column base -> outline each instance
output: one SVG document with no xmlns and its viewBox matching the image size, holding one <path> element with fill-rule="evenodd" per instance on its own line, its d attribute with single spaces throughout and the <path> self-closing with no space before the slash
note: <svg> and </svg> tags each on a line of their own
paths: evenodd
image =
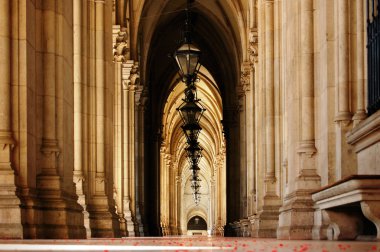
<svg viewBox="0 0 380 252">
<path fill-rule="evenodd" d="M 135 226 L 135 224 L 132 219 L 132 214 L 129 210 L 129 213 L 125 214 L 126 223 L 124 224 L 126 224 L 127 236 L 130 237 L 136 237 Z"/>
<path fill-rule="evenodd" d="M 261 211 L 255 217 L 251 218 L 252 230 L 252 237 L 261 238 L 276 238 L 277 234 L 277 230 L 279 219 L 279 213 L 280 203 L 279 205 L 280 199 L 276 196 L 268 199 L 268 197 L 264 198 L 264 205 Z"/>
<path fill-rule="evenodd" d="M 37 194 L 38 200 L 36 207 L 42 216 L 36 229 L 37 238 L 48 239 L 79 239 L 86 238 L 86 230 L 84 226 L 83 208 L 77 203 L 77 196 L 66 192 L 62 191 L 60 178 L 58 175 L 50 174 L 42 174 L 37 176 Z"/>
<path fill-rule="evenodd" d="M 128 235 L 126 224 L 126 221 L 123 214 L 119 213 L 118 215 L 119 219 L 118 217 L 119 224 L 120 234 L 121 237 L 127 237 Z"/>
<path fill-rule="evenodd" d="M 97 195 L 99 196 L 93 196 L 89 205 L 88 203 L 88 209 L 90 216 L 90 226 L 92 234 L 91 234 L 93 238 L 111 238 L 120 237 L 120 230 L 118 218 L 115 211 L 113 211 L 112 206 L 109 205 L 107 195 L 101 195 L 103 196 Z"/>
<path fill-rule="evenodd" d="M 143 237 L 144 237 L 144 229 L 141 216 L 140 212 L 140 208 L 139 203 L 137 203 L 136 210 L 136 228 L 138 235 L 138 236 Z"/>
<path fill-rule="evenodd" d="M 0 195 L 0 238 L 5 239 L 23 239 L 23 227 L 21 223 L 21 215 L 20 202 L 19 198 L 15 195 Z M 0 187 L 0 192 L 4 191 L 5 187 Z M 5 189 L 8 190 L 9 188 Z"/>
<path fill-rule="evenodd" d="M 312 235 L 314 222 L 314 209 L 313 207 L 314 203 L 312 199 L 309 191 L 302 191 L 300 190 L 287 197 L 286 201 L 283 207 L 280 208 L 279 225 L 277 232 L 277 239 L 294 240 L 308 240 L 312 239 Z"/>
<path fill-rule="evenodd" d="M 91 237 L 91 231 L 90 227 L 89 214 L 87 210 L 86 199 L 86 195 L 82 192 L 84 192 L 84 184 L 83 186 L 84 181 L 84 177 L 82 173 L 83 172 L 78 172 L 74 171 L 74 181 L 76 189 L 76 193 L 78 196 L 78 201 L 76 202 L 82 206 L 83 210 L 84 222 L 84 226 L 86 230 L 86 237 L 89 238 Z"/>
<path fill-rule="evenodd" d="M 21 222 L 21 215 L 20 200 L 16 194 L 15 175 L 13 170 L 11 166 L 11 154 L 13 146 L 11 139 L 1 139 L 0 148 L 0 238 L 6 238 L 19 239 L 23 238 L 23 228 Z"/>
<path fill-rule="evenodd" d="M 260 211 L 258 215 L 253 219 L 251 219 L 252 231 L 251 237 L 262 238 L 276 238 L 277 234 L 278 218 L 279 212 L 278 210 L 280 206 L 264 206 L 262 211 Z"/>
<path fill-rule="evenodd" d="M 243 237 L 251 237 L 251 227 L 249 219 L 243 219 L 241 220 L 240 221 L 240 234 L 241 232 L 240 236 Z"/>
<path fill-rule="evenodd" d="M 127 197 L 123 200 L 124 212 L 125 225 L 126 231 L 126 235 L 129 237 L 135 237 L 136 235 L 135 229 L 135 225 L 130 207 L 130 201 L 129 197 Z"/>
</svg>

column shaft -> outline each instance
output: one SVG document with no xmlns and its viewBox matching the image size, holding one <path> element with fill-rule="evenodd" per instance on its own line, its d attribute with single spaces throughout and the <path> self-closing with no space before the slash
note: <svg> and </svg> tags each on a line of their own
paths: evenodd
<svg viewBox="0 0 380 252">
<path fill-rule="evenodd" d="M 337 8 L 338 42 L 337 48 L 338 52 L 338 75 L 337 77 L 338 81 L 337 85 L 338 91 L 338 112 L 336 120 L 339 121 L 346 121 L 351 119 L 349 99 L 350 92 L 349 91 L 349 42 L 348 38 L 349 26 L 348 18 L 349 14 L 349 1 L 345 0 L 338 0 L 337 4 L 338 4 Z"/>
<path fill-rule="evenodd" d="M 81 23 L 82 1 L 73 1 L 74 4 L 73 9 L 74 13 L 73 27 L 74 31 L 73 42 L 74 57 L 73 68 L 74 72 L 73 76 L 74 80 L 74 151 L 74 173 L 81 173 L 82 169 L 82 119 L 83 121 L 82 114 L 83 113 L 82 106 L 82 63 L 82 21 Z"/>
<path fill-rule="evenodd" d="M 301 0 L 301 35 L 301 62 L 300 66 L 302 97 L 302 107 L 301 111 L 302 121 L 302 126 L 301 141 L 304 143 L 308 143 L 311 148 L 315 148 L 314 145 L 314 56 L 313 58 L 314 47 L 313 38 L 314 40 L 313 31 L 313 0 Z"/>
<path fill-rule="evenodd" d="M 105 44 L 104 37 L 104 7 L 105 3 L 104 0 L 95 0 L 95 15 L 96 19 L 95 24 L 95 50 L 96 84 L 96 143 L 96 162 L 96 170 L 97 176 L 104 176 L 105 168 L 105 61 L 105 55 L 104 48 Z"/>
<path fill-rule="evenodd" d="M 364 22 L 365 19 L 364 14 L 364 5 L 362 0 L 356 0 L 356 5 L 354 9 L 355 14 L 356 18 L 356 24 L 354 24 L 356 29 L 356 35 L 354 38 L 354 43 L 357 45 L 352 47 L 353 53 L 356 57 L 355 56 L 356 60 L 353 64 L 353 72 L 352 74 L 355 78 L 354 82 L 356 82 L 356 110 L 353 119 L 357 124 L 366 117 L 365 106 L 365 97 L 364 99 L 365 93 L 364 89 L 365 81 L 365 70 L 364 57 L 365 53 L 364 38 L 365 34 L 364 29 L 365 29 Z"/>
<path fill-rule="evenodd" d="M 0 97 L 1 95 L 0 104 L 0 142 L 13 142 L 11 138 L 11 77 L 10 79 L 11 71 L 11 61 L 10 52 L 11 46 L 10 42 L 11 30 L 10 7 L 10 1 L 6 0 L 0 2 L 0 15 L 2 18 L 2 22 L 0 22 L 0 45 L 1 43 L 0 52 Z"/>
<path fill-rule="evenodd" d="M 266 144 L 266 170 L 265 174 L 266 179 L 275 180 L 275 170 L 274 135 L 275 131 L 274 130 L 274 5 L 273 1 L 265 1 L 265 56 L 266 60 L 265 69 L 265 100 Z"/>
<path fill-rule="evenodd" d="M 56 79 L 55 81 L 56 73 L 56 28 L 55 9 L 56 1 L 52 0 L 50 1 L 43 1 L 44 10 L 43 11 L 43 46 L 44 50 L 43 61 L 43 67 L 44 99 L 43 106 L 44 110 L 43 121 L 43 146 L 46 147 L 52 145 L 56 145 L 55 140 L 56 142 L 56 100 L 55 102 L 56 94 Z"/>
</svg>

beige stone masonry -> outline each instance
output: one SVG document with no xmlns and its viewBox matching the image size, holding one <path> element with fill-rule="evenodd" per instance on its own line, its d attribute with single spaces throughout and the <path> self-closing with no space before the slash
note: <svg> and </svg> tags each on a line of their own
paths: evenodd
<svg viewBox="0 0 380 252">
<path fill-rule="evenodd" d="M 359 124 L 347 134 L 347 139 L 348 143 L 352 145 L 357 155 L 358 174 L 380 174 L 380 155 L 379 157 L 380 149 L 380 110 L 363 121 Z"/>
<path fill-rule="evenodd" d="M 353 175 L 327 187 L 319 190 L 313 193 L 312 197 L 315 202 L 315 208 L 320 210 L 321 217 L 315 216 L 323 220 L 316 220 L 316 223 L 324 223 L 328 225 L 325 236 L 316 236 L 313 238 L 320 239 L 326 238 L 330 240 L 350 240 L 357 239 L 364 232 L 363 228 L 370 229 L 370 227 L 366 226 L 364 216 L 371 221 L 376 227 L 377 232 L 373 235 L 376 239 L 380 240 L 380 226 L 379 211 L 380 201 L 377 196 L 380 191 L 380 175 Z"/>
</svg>

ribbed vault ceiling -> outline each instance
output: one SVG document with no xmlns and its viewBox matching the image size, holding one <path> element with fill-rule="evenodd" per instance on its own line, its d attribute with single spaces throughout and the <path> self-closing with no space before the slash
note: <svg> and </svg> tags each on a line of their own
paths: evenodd
<svg viewBox="0 0 380 252">
<path fill-rule="evenodd" d="M 197 90 L 198 96 L 206 110 L 200 122 L 202 130 L 199 136 L 200 145 L 203 149 L 203 156 L 199 165 L 200 169 L 201 188 L 200 193 L 204 196 L 209 194 L 210 181 L 214 174 L 214 169 L 217 157 L 222 147 L 224 147 L 224 140 L 221 123 L 222 117 L 222 100 L 217 86 L 206 69 L 202 67 L 200 73 L 200 80 L 197 84 Z M 164 107 L 163 120 L 163 138 L 165 146 L 169 148 L 168 151 L 178 162 L 178 174 L 181 178 L 182 182 L 182 190 L 184 199 L 188 198 L 186 202 L 182 202 L 189 212 L 194 206 L 193 202 L 189 201 L 191 194 L 191 190 L 189 181 L 192 174 L 186 156 L 186 140 L 181 127 L 182 121 L 176 108 L 180 106 L 184 97 L 185 84 L 174 79 L 173 82 L 175 85 L 168 97 Z M 202 197 L 200 206 L 207 214 L 209 205 L 208 198 Z M 169 167 L 162 167 L 163 170 Z"/>
</svg>

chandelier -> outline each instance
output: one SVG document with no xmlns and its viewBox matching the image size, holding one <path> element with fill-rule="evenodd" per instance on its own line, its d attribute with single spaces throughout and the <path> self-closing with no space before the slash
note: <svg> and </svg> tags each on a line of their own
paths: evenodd
<svg viewBox="0 0 380 252">
<path fill-rule="evenodd" d="M 182 125 L 181 127 L 185 135 L 187 143 L 187 147 L 185 148 L 192 173 L 191 180 L 191 188 L 193 192 L 193 198 L 196 205 L 200 204 L 200 181 L 198 173 L 200 169 L 198 166 L 200 159 L 202 156 L 202 149 L 198 141 L 199 134 L 202 129 L 200 125 L 200 121 L 205 110 L 197 96 L 197 91 L 195 83 L 197 80 L 197 75 L 201 66 L 199 60 L 202 52 L 192 43 L 191 32 L 192 34 L 191 17 L 190 9 L 191 5 L 191 0 L 187 1 L 185 26 L 183 43 L 174 54 L 175 59 L 179 69 L 178 73 L 181 77 L 182 81 L 186 84 L 186 88 L 184 92 L 185 96 L 181 105 L 177 108 L 182 120 Z"/>
</svg>

